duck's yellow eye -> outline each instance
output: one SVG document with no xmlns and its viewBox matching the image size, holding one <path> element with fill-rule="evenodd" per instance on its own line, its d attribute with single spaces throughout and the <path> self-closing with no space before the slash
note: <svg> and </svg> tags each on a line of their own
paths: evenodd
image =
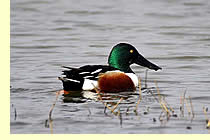
<svg viewBox="0 0 210 140">
<path fill-rule="evenodd" d="M 133 50 L 131 48 L 130 53 L 133 53 Z"/>
</svg>

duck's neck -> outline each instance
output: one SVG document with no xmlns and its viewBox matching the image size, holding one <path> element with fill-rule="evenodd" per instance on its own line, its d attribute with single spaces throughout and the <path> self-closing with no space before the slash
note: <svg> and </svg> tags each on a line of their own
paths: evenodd
<svg viewBox="0 0 210 140">
<path fill-rule="evenodd" d="M 130 67 L 129 66 L 127 67 L 124 66 L 119 64 L 115 64 L 112 63 L 108 65 L 111 66 L 120 70 L 121 71 L 125 72 L 126 73 L 134 73 Z"/>
<path fill-rule="evenodd" d="M 110 67 L 111 66 L 120 70 L 121 71 L 125 72 L 126 73 L 134 73 L 131 69 L 129 64 L 127 63 L 129 62 L 126 62 L 122 59 L 117 59 L 113 57 L 109 57 L 108 63 Z"/>
</svg>

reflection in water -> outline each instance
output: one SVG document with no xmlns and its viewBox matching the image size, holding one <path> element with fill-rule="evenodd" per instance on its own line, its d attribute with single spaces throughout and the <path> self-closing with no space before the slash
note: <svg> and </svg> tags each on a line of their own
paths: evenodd
<svg viewBox="0 0 210 140">
<path fill-rule="evenodd" d="M 150 122 L 156 123 L 157 119 L 161 122 L 161 126 L 166 125 L 166 124 L 170 119 L 172 117 L 176 118 L 177 116 L 174 109 L 172 108 L 166 100 L 165 96 L 160 94 L 158 87 L 154 88 L 155 87 L 147 87 L 141 88 L 141 83 L 140 81 L 139 86 L 140 84 L 139 93 L 135 92 L 131 92 L 111 93 L 100 93 L 99 89 L 95 91 L 97 92 L 85 91 L 81 91 L 69 92 L 68 94 L 64 93 L 62 98 L 64 103 L 66 103 L 70 104 L 74 103 L 78 104 L 88 102 L 89 100 L 93 100 L 96 102 L 101 102 L 104 107 L 104 111 L 103 112 L 105 116 L 109 116 L 114 115 L 119 121 L 121 128 L 123 127 L 123 121 L 126 121 L 128 116 L 137 116 L 146 115 L 150 113 L 150 106 L 147 106 L 140 102 L 151 100 L 149 101 L 152 102 L 157 102 L 160 106 L 159 110 L 162 110 L 158 117 L 157 116 L 152 118 Z M 53 133 L 53 119 L 51 118 L 51 114 L 57 100 L 59 94 L 64 92 L 63 91 L 63 90 L 57 92 L 56 96 L 56 100 L 51 109 L 50 108 L 49 119 L 45 121 L 45 126 L 46 128 L 50 128 L 50 132 Z M 88 107 L 88 112 L 89 112 L 88 116 L 90 117 L 91 115 L 91 111 Z M 137 110 L 140 106 L 141 111 Z M 144 96 L 141 96 L 143 92 Z M 73 111 L 75 112 L 79 111 L 78 109 L 77 111 Z M 183 116 L 180 117 L 184 117 L 184 114 Z M 147 81 L 147 79 L 144 80 Z M 147 83 L 144 84 L 147 85 Z"/>
</svg>

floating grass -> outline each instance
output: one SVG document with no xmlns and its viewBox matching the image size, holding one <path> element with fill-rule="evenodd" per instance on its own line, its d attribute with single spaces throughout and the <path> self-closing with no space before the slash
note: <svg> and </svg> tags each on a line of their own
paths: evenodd
<svg viewBox="0 0 210 140">
<path fill-rule="evenodd" d="M 180 98 L 180 117 L 183 113 L 183 111 L 182 102 L 183 100 L 181 95 Z"/>
<path fill-rule="evenodd" d="M 189 115 L 191 122 L 194 118 L 195 114 L 194 113 L 192 101 L 190 95 L 189 97 L 184 99 L 188 113 L 188 117 Z"/>
<path fill-rule="evenodd" d="M 210 120 L 207 115 L 208 108 L 203 107 L 203 111 L 206 119 L 206 128 L 209 129 L 210 129 Z"/>
<path fill-rule="evenodd" d="M 48 119 L 46 119 L 45 122 L 45 128 L 49 128 Z"/>
<path fill-rule="evenodd" d="M 171 115 L 171 114 L 166 103 L 166 102 L 165 98 L 161 96 L 158 86 L 156 80 L 155 83 L 157 91 L 159 98 L 158 97 L 159 100 L 158 101 L 160 105 L 161 109 L 162 107 L 162 111 L 163 113 L 164 111 L 167 118 L 167 122 L 168 121 Z M 162 117 L 162 112 L 161 115 L 159 117 L 159 121 Z"/>
<path fill-rule="evenodd" d="M 146 69 L 145 74 L 145 88 L 147 88 L 147 81 L 148 69 Z"/>
<path fill-rule="evenodd" d="M 119 101 L 117 103 L 113 108 L 111 111 L 112 112 L 114 112 L 115 108 L 116 109 L 123 99 L 123 97 L 121 97 Z"/>
<path fill-rule="evenodd" d="M 109 105 L 105 102 L 104 102 L 101 100 L 105 107 L 109 109 L 111 112 L 112 110 L 112 108 L 108 106 Z M 113 112 L 112 111 L 112 113 L 113 113 Z"/>
<path fill-rule="evenodd" d="M 53 134 L 53 121 L 51 120 L 49 120 L 49 125 L 51 134 Z"/>
<path fill-rule="evenodd" d="M 156 80 L 155 83 L 157 91 L 159 98 L 160 107 L 162 108 L 162 109 L 166 114 L 168 117 L 170 114 L 170 113 L 165 103 L 164 103 L 162 98 L 163 98 L 160 94 L 160 93 Z"/>
<path fill-rule="evenodd" d="M 128 106 L 126 110 L 126 115 L 130 114 L 129 113 L 129 110 L 130 106 Z"/>
<path fill-rule="evenodd" d="M 192 118 L 191 116 L 191 121 L 194 119 L 195 115 L 192 102 L 191 96 L 189 96 L 189 99 L 191 108 Z"/>
<path fill-rule="evenodd" d="M 208 120 L 208 122 L 206 126 L 207 129 L 210 129 L 210 120 Z"/>
<path fill-rule="evenodd" d="M 146 107 L 146 108 L 143 114 L 146 115 L 150 112 L 149 111 L 150 107 Z"/>
<path fill-rule="evenodd" d="M 156 81 L 155 82 L 155 83 L 158 95 L 159 99 L 159 101 L 161 101 L 161 97 L 159 89 Z"/>
<path fill-rule="evenodd" d="M 120 121 L 120 125 L 122 128 L 122 121 L 123 123 L 122 114 L 120 111 L 120 109 L 119 107 L 117 114 L 118 112 L 117 116 L 119 116 Z"/>
<path fill-rule="evenodd" d="M 106 111 L 107 107 L 105 105 L 104 107 L 104 114 L 106 114 Z"/>
<path fill-rule="evenodd" d="M 184 95 L 180 97 L 180 105 L 181 103 L 180 110 L 181 114 L 180 114 L 183 118 L 184 116 L 184 105 L 185 97 L 187 89 L 186 88 L 183 94 Z"/>
<path fill-rule="evenodd" d="M 91 111 L 88 107 L 88 114 L 89 112 L 88 116 L 89 116 L 91 115 Z"/>
<path fill-rule="evenodd" d="M 15 116 L 14 120 L 18 119 L 17 118 L 17 111 L 15 107 L 14 110 Z"/>
<path fill-rule="evenodd" d="M 12 104 L 12 108 L 14 108 L 14 120 L 18 119 L 17 118 L 17 111 L 16 107 Z"/>
<path fill-rule="evenodd" d="M 172 109 L 173 104 L 167 102 L 166 99 L 167 99 L 164 95 L 160 93 L 160 90 L 156 81 L 154 81 L 156 86 L 156 91 L 154 87 L 150 88 L 151 87 L 148 88 L 147 82 L 147 78 L 148 68 L 145 73 L 145 85 L 143 85 L 143 84 L 140 78 L 139 77 L 138 83 L 139 81 L 139 93 L 137 102 L 133 103 L 132 106 L 127 106 L 127 108 L 124 108 L 124 111 L 120 110 L 120 104 L 125 98 L 125 100 L 130 97 L 124 96 L 124 98 L 121 96 L 112 95 L 108 98 L 106 98 L 107 96 L 102 93 L 98 88 L 93 85 L 96 92 L 97 93 L 98 101 L 102 102 L 104 106 L 104 112 L 106 115 L 107 109 L 111 111 L 111 115 L 113 114 L 119 118 L 121 128 L 123 123 L 122 114 L 127 115 L 133 111 L 137 114 L 139 106 L 143 99 L 142 96 L 142 90 L 143 90 L 142 86 L 145 86 L 146 90 L 146 92 L 151 94 L 154 98 L 160 105 L 161 109 L 159 109 L 160 113 L 159 118 L 159 120 L 161 124 L 166 124 L 169 120 L 171 116 L 176 117 L 175 111 L 173 107 Z M 190 96 L 186 97 L 187 90 L 186 88 L 182 94 L 181 93 L 180 100 L 180 116 L 184 117 L 184 116 L 188 111 L 188 115 L 191 119 L 191 123 L 195 116 L 192 100 Z M 49 120 L 46 120 L 45 125 L 46 127 L 50 127 L 51 133 L 53 133 L 52 114 L 54 108 L 56 104 L 56 102 L 60 93 L 56 93 L 56 99 L 51 108 L 50 109 L 49 116 Z M 206 122 L 206 128 L 209 129 L 210 127 L 210 120 L 207 115 L 208 108 L 203 107 L 203 111 L 205 116 Z M 149 110 L 149 106 L 147 109 L 145 105 L 145 109 L 143 110 L 143 114 L 146 115 L 148 114 Z M 154 123 L 154 122 L 158 121 L 158 116 L 152 118 L 152 122 Z M 113 101 L 113 99 L 117 99 L 117 101 L 110 102 L 105 100 L 109 100 L 111 98 Z M 186 129 L 191 129 L 193 128 L 189 125 L 184 127 L 186 127 Z M 88 109 L 89 113 L 88 117 L 89 116 L 91 115 L 90 109 Z"/>
<path fill-rule="evenodd" d="M 163 120 L 163 112 L 165 111 L 162 110 L 159 116 L 159 120 L 162 124 Z"/>
<path fill-rule="evenodd" d="M 48 117 L 49 115 L 48 121 L 49 119 L 49 125 L 51 133 L 53 133 L 53 125 L 52 121 L 53 123 L 52 117 L 52 113 L 55 106 L 58 98 L 61 93 L 64 93 L 64 90 L 59 90 L 61 91 L 57 91 L 56 94 L 56 98 L 50 109 L 49 113 Z M 46 123 L 48 122 L 47 120 Z M 46 127 L 46 124 L 45 125 Z"/>
<path fill-rule="evenodd" d="M 191 109 L 189 104 L 187 100 L 187 98 L 185 98 L 184 101 L 185 102 L 188 113 L 188 116 L 191 116 Z"/>
<path fill-rule="evenodd" d="M 159 103 L 159 99 L 157 98 L 156 97 L 150 89 L 147 89 L 148 93 L 150 93 L 157 102 Z"/>
<path fill-rule="evenodd" d="M 61 93 L 64 93 L 64 90 L 60 90 L 62 91 L 57 91 L 56 94 L 56 98 L 50 109 L 49 114 L 49 120 L 52 120 L 52 112 L 56 104 L 58 97 Z"/>
<path fill-rule="evenodd" d="M 173 115 L 174 113 L 174 109 L 169 105 L 165 99 L 164 100 L 165 104 L 166 104 L 172 113 Z"/>
<path fill-rule="evenodd" d="M 92 83 L 93 86 L 95 91 L 97 94 L 98 99 L 102 101 L 102 98 L 100 94 L 100 90 Z"/>
<path fill-rule="evenodd" d="M 104 112 L 105 114 L 106 108 L 110 110 L 114 115 L 117 115 L 117 113 L 113 111 L 116 109 L 123 99 L 123 97 L 121 97 L 119 101 L 117 103 L 113 108 L 113 109 L 107 105 L 109 104 L 105 102 L 104 102 L 100 94 L 100 89 L 97 89 L 97 86 L 96 88 L 94 84 L 92 84 L 94 87 L 94 89 L 96 92 L 98 96 L 98 99 L 103 103 L 105 107 Z"/>
<path fill-rule="evenodd" d="M 176 115 L 174 110 L 168 103 L 165 99 L 166 98 L 162 98 L 165 100 L 163 100 L 166 105 L 167 107 L 168 105 L 168 107 L 172 113 L 173 118 L 174 117 L 177 117 L 177 115 Z"/>
<path fill-rule="evenodd" d="M 141 79 L 139 77 L 139 98 L 137 102 L 136 107 L 134 110 L 135 113 L 137 113 L 138 107 L 142 99 L 142 95 L 141 86 L 142 88 L 141 83 Z"/>
<path fill-rule="evenodd" d="M 170 116 L 170 110 L 169 112 L 168 107 L 164 104 L 165 103 L 161 101 L 161 104 L 164 109 L 165 113 L 166 111 L 167 116 Z"/>
<path fill-rule="evenodd" d="M 139 98 L 138 103 L 139 101 L 139 104 L 142 99 L 142 94 L 141 87 L 142 89 L 141 82 L 141 78 L 139 78 Z"/>
<path fill-rule="evenodd" d="M 203 107 L 203 111 L 206 119 L 206 123 L 208 123 L 209 119 L 208 118 L 207 112 L 205 107 Z"/>
</svg>

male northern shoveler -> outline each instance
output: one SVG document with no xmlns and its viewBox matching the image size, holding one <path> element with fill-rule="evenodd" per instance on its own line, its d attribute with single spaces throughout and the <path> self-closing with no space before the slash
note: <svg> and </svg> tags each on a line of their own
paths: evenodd
<svg viewBox="0 0 210 140">
<path fill-rule="evenodd" d="M 108 65 L 87 65 L 77 68 L 67 67 L 63 67 L 68 69 L 63 71 L 62 77 L 58 77 L 63 83 L 63 85 L 64 93 L 68 91 L 90 90 L 94 90 L 96 86 L 100 91 L 105 92 L 114 92 L 131 91 L 135 90 L 138 85 L 138 78 L 135 74 L 130 67 L 130 65 L 134 63 L 148 68 L 156 71 L 160 69 L 162 69 L 161 68 L 145 59 L 141 54 L 139 54 L 135 47 L 129 44 L 125 43 L 120 43 L 116 45 L 112 48 L 112 49 L 108 59 Z"/>
</svg>

